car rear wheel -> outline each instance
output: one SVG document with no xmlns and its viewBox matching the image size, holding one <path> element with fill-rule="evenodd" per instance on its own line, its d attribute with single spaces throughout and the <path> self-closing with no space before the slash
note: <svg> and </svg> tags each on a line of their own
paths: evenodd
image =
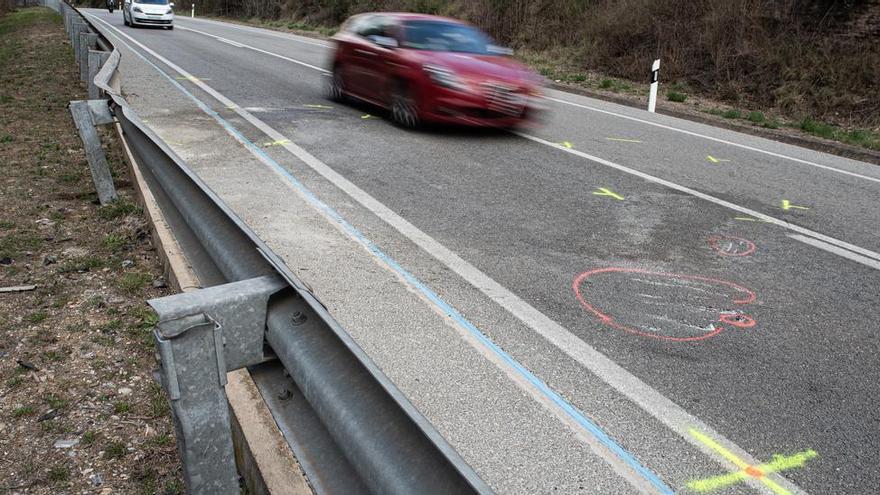
<svg viewBox="0 0 880 495">
<path fill-rule="evenodd" d="M 345 99 L 344 86 L 343 80 L 341 75 L 335 67 L 333 71 L 328 78 L 325 90 L 327 98 L 333 101 L 341 102 Z"/>
<path fill-rule="evenodd" d="M 418 127 L 419 123 L 419 118 L 414 97 L 408 87 L 403 82 L 396 85 L 391 96 L 391 116 L 394 123 L 401 127 L 412 129 Z"/>
</svg>

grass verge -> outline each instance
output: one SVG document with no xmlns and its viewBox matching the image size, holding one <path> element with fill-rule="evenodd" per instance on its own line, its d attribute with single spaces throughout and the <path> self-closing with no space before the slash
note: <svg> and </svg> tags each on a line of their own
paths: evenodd
<svg viewBox="0 0 880 495">
<path fill-rule="evenodd" d="M 107 157 L 117 181 L 120 202 L 99 208 L 79 138 L 67 108 L 68 101 L 86 98 L 59 15 L 46 9 L 28 7 L 0 17 L 0 265 L 0 286 L 35 285 L 36 290 L 0 295 L 0 437 L 5 445 L 0 451 L 0 493 L 152 493 L 171 494 L 183 492 L 178 461 L 169 411 L 150 374 L 155 365 L 150 331 L 156 319 L 143 300 L 165 294 L 151 283 L 163 273 L 160 262 L 151 246 L 147 227 L 128 185 L 120 145 L 111 129 L 100 129 Z"/>
</svg>

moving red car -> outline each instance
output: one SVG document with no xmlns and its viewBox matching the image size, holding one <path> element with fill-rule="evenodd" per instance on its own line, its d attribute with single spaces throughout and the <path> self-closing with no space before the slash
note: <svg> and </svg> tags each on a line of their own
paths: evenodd
<svg viewBox="0 0 880 495">
<path fill-rule="evenodd" d="M 489 36 L 471 25 L 451 19 L 436 16 L 402 13 L 372 13 L 354 16 L 347 20 L 334 38 L 336 45 L 328 87 L 329 97 L 337 100 L 353 97 L 388 109 L 394 122 L 405 127 L 415 127 L 423 122 L 446 123 L 500 127 L 518 127 L 533 121 L 541 110 L 541 77 L 510 57 L 511 51 L 495 44 Z"/>
</svg>

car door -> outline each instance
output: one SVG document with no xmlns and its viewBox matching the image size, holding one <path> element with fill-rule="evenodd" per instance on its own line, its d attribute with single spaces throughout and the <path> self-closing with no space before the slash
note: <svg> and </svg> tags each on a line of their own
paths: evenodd
<svg viewBox="0 0 880 495">
<path fill-rule="evenodd" d="M 387 77 L 385 64 L 391 50 L 386 47 L 380 46 L 379 40 L 385 37 L 393 22 L 388 16 L 376 15 L 371 17 L 358 27 L 356 39 L 352 47 L 351 63 L 352 69 L 352 80 L 356 88 L 352 90 L 358 96 L 376 103 L 383 103 L 385 90 L 383 82 Z"/>
</svg>

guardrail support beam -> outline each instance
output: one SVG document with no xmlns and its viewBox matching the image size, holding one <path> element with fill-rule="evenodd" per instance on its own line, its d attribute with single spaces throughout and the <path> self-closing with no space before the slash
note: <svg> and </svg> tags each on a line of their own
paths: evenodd
<svg viewBox="0 0 880 495">
<path fill-rule="evenodd" d="M 97 42 L 98 34 L 87 31 L 79 33 L 79 42 L 77 46 L 79 56 L 78 56 L 80 72 L 80 77 L 83 82 L 88 82 L 89 68 L 89 52 L 97 48 Z"/>
<path fill-rule="evenodd" d="M 105 205 L 117 199 L 117 195 L 114 187 L 113 180 L 97 131 L 96 124 L 101 123 L 106 123 L 106 116 L 98 112 L 102 105 L 106 110 L 106 114 L 109 115 L 109 108 L 106 101 L 97 100 L 97 104 L 92 105 L 87 101 L 70 101 L 70 111 L 83 143 L 94 184 L 95 184 L 100 204 Z M 91 109 L 93 105 L 96 110 L 97 120 Z M 109 121 L 112 121 L 112 115 Z"/>
<path fill-rule="evenodd" d="M 229 412 L 225 389 L 227 372 L 268 360 L 264 339 L 269 298 L 288 285 L 276 276 L 263 276 L 147 301 L 158 312 L 159 322 L 154 332 L 161 364 L 161 379 L 171 404 L 178 446 L 182 461 L 187 494 L 240 494 L 235 461 Z"/>
</svg>

